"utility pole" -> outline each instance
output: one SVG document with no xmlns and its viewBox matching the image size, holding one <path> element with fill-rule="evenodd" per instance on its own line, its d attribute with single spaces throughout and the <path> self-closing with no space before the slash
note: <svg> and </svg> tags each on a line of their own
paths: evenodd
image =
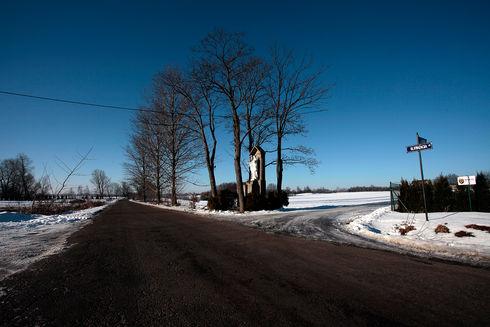
<svg viewBox="0 0 490 327">
<path fill-rule="evenodd" d="M 423 198 L 425 213 L 426 221 L 428 221 L 428 214 L 426 200 L 425 187 L 425 183 L 423 169 L 422 158 L 421 154 L 421 150 L 418 150 L 419 160 L 421 176 L 422 184 L 422 190 Z M 420 138 L 418 132 L 416 133 L 417 143 L 417 144 L 421 144 L 420 142 Z"/>
</svg>

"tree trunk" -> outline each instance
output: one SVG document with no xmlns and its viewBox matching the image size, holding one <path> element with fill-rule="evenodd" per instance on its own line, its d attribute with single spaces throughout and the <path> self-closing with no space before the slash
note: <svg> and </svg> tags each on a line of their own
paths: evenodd
<svg viewBox="0 0 490 327">
<path fill-rule="evenodd" d="M 171 171 L 171 205 L 176 207 L 177 203 L 177 187 L 176 182 L 177 184 L 176 160 L 175 149 L 173 148 L 172 160 Z"/>
<path fill-rule="evenodd" d="M 206 164 L 208 169 L 208 173 L 210 182 L 210 189 L 211 197 L 213 197 L 213 198 L 217 196 L 217 190 L 215 177 L 214 166 L 214 160 L 211 160 L 207 146 L 205 146 L 205 154 Z"/>
<path fill-rule="evenodd" d="M 217 196 L 217 189 L 214 170 L 214 165 L 211 161 L 207 152 L 206 154 L 206 160 L 208 171 L 210 183 L 210 189 L 211 197 L 214 198 Z"/>
<path fill-rule="evenodd" d="M 282 190 L 283 169 L 282 154 L 282 136 L 278 133 L 277 140 L 277 161 L 276 166 L 277 186 L 277 190 L 278 194 L 281 194 Z"/>
<path fill-rule="evenodd" d="M 217 141 L 213 131 L 212 135 L 213 139 L 213 146 L 210 159 L 210 166 L 212 174 L 210 174 L 210 184 L 212 192 L 214 192 L 215 196 L 217 196 L 218 195 L 216 182 L 215 175 L 215 160 Z"/>
<path fill-rule="evenodd" d="M 157 203 L 160 204 L 161 202 L 161 176 L 160 168 L 157 168 L 156 180 L 157 194 Z"/>
<path fill-rule="evenodd" d="M 172 179 L 171 196 L 171 204 L 172 206 L 176 206 L 177 204 L 177 190 L 176 181 L 175 170 L 173 169 L 172 175 Z"/>
<path fill-rule="evenodd" d="M 214 199 L 217 195 L 217 188 L 215 178 L 214 169 L 210 167 L 208 167 L 209 172 L 210 186 L 211 195 Z"/>
<path fill-rule="evenodd" d="M 143 171 L 142 181 L 143 187 L 143 201 L 146 202 L 147 202 L 147 164 L 145 159 L 143 155 L 142 169 Z"/>
<path fill-rule="evenodd" d="M 204 133 L 203 129 L 201 129 L 201 137 L 203 144 L 205 156 L 206 165 L 207 165 L 208 172 L 210 183 L 210 189 L 211 197 L 214 198 L 217 196 L 217 190 L 215 177 L 214 166 L 214 151 L 213 151 L 213 155 L 210 155 L 209 150 L 209 148 L 206 137 Z M 213 150 L 216 148 L 216 140 L 214 140 L 214 145 Z"/>
<path fill-rule="evenodd" d="M 242 178 L 241 167 L 241 149 L 240 134 L 240 130 L 239 119 L 235 108 L 233 117 L 234 129 L 234 144 L 235 148 L 234 159 L 234 164 L 236 180 L 237 192 L 238 196 L 239 212 L 243 214 L 245 206 L 244 199 L 244 194 Z"/>
<path fill-rule="evenodd" d="M 246 119 L 248 136 L 248 148 L 249 154 L 250 154 L 254 145 L 253 136 L 251 130 L 251 124 L 250 119 L 251 119 L 250 115 L 247 115 Z M 248 172 L 249 176 L 248 175 L 248 180 L 251 180 L 251 172 L 250 168 L 248 168 Z"/>
</svg>

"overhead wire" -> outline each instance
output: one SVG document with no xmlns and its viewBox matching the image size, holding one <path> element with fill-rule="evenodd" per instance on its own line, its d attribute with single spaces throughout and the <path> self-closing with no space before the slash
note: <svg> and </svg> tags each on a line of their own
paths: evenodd
<svg viewBox="0 0 490 327">
<path fill-rule="evenodd" d="M 42 96 L 24 93 L 7 91 L 0 90 L 0 94 L 34 99 L 55 102 L 72 104 L 90 107 L 107 109 L 124 111 L 147 112 L 152 112 L 159 113 L 160 111 L 156 110 L 148 109 L 127 107 L 112 105 L 96 103 L 74 100 L 58 98 Z M 315 113 L 326 112 L 327 110 L 319 109 L 315 110 L 303 112 L 300 114 L 310 114 Z M 214 115 L 220 118 L 225 118 L 229 117 L 229 115 Z"/>
</svg>

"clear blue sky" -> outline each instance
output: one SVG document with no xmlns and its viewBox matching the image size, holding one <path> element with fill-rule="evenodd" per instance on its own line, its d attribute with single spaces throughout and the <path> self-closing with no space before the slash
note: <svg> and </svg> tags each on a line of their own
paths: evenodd
<svg viewBox="0 0 490 327">
<path fill-rule="evenodd" d="M 321 162 L 314 176 L 302 167 L 286 169 L 285 183 L 289 186 L 329 187 L 376 184 L 385 185 L 390 181 L 419 176 L 417 154 L 406 154 L 404 146 L 414 144 L 416 131 L 433 142 L 434 150 L 424 152 L 426 175 L 431 178 L 441 173 L 467 174 L 490 169 L 490 1 L 321 1 L 210 1 L 206 4 L 189 1 L 161 2 L 81 1 L 77 4 L 64 1 L 3 1 L 0 13 L 0 90 L 131 107 L 137 107 L 144 102 L 143 95 L 154 73 L 168 64 L 185 65 L 189 55 L 189 49 L 214 27 L 245 32 L 248 41 L 261 53 L 272 43 L 277 42 L 312 54 L 318 63 L 330 67 L 324 78 L 326 83 L 335 83 L 324 113 L 308 116 L 310 134 L 305 138 L 292 141 L 314 147 Z M 124 148 L 128 139 L 131 113 L 86 109 L 71 105 L 37 101 L 0 95 L 0 159 L 11 157 L 22 151 L 33 159 L 39 177 L 45 164 L 56 174 L 55 156 L 72 163 L 77 151 L 83 152 L 93 146 L 92 160 L 84 166 L 83 172 L 87 174 L 95 168 L 105 169 L 115 181 L 123 179 Z M 230 138 L 220 142 L 218 176 L 220 182 L 233 180 Z M 88 184 L 88 176 L 79 176 L 72 181 L 72 185 Z M 268 181 L 273 182 L 275 178 L 272 169 L 268 174 Z M 204 170 L 197 180 L 207 183 Z"/>
</svg>

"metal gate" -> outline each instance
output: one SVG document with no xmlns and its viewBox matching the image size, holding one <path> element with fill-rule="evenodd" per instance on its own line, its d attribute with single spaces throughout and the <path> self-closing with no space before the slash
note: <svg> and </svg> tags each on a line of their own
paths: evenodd
<svg viewBox="0 0 490 327">
<path fill-rule="evenodd" d="M 390 182 L 390 196 L 391 210 L 393 211 L 397 211 L 399 206 L 400 186 L 400 184 Z"/>
</svg>

